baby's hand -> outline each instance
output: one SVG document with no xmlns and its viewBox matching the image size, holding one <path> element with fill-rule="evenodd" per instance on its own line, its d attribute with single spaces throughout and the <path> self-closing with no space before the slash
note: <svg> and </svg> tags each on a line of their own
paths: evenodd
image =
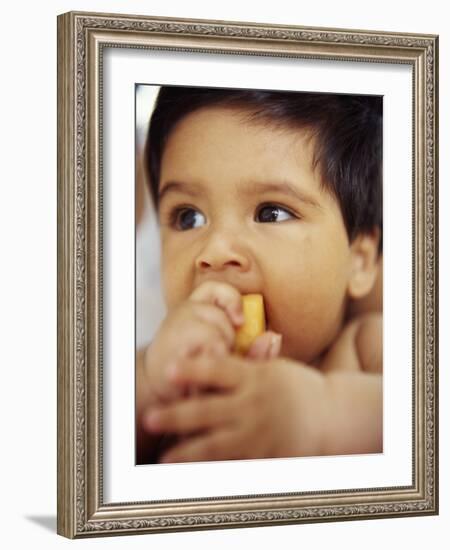
<svg viewBox="0 0 450 550">
<path fill-rule="evenodd" d="M 202 284 L 196 288 L 187 300 L 183 302 L 170 312 L 162 324 L 153 341 L 146 350 L 144 356 L 144 369 L 145 377 L 151 392 L 152 401 L 157 403 L 173 399 L 183 394 L 185 388 L 174 387 L 168 380 L 165 374 L 166 370 L 180 359 L 202 355 L 221 356 L 228 354 L 234 346 L 236 328 L 243 323 L 242 299 L 238 290 L 229 284 L 210 281 Z"/>
<path fill-rule="evenodd" d="M 324 377 L 314 369 L 286 359 L 256 361 L 230 355 L 222 358 L 206 357 L 183 361 L 183 365 L 175 366 L 166 374 L 175 385 L 193 384 L 201 388 L 213 388 L 214 392 L 197 394 L 186 400 L 180 400 L 152 410 L 144 418 L 145 429 L 154 434 L 170 432 L 185 436 L 161 458 L 163 462 L 174 462 L 296 456 L 320 454 L 323 427 L 325 423 L 326 399 Z"/>
</svg>

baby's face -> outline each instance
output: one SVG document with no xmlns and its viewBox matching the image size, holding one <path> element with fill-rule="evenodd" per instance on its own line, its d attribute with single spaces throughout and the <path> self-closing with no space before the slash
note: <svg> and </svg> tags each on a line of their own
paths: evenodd
<svg viewBox="0 0 450 550">
<path fill-rule="evenodd" d="M 165 297 L 169 310 L 187 298 L 196 287 L 206 280 L 226 282 L 234 286 L 242 293 L 260 293 L 264 296 L 268 328 L 283 335 L 282 355 L 312 363 L 329 346 L 339 332 L 345 307 L 351 264 L 351 251 L 340 208 L 335 198 L 321 186 L 320 173 L 312 168 L 313 142 L 304 131 L 255 122 L 247 122 L 243 111 L 214 107 L 197 111 L 182 119 L 170 135 L 161 163 L 160 193 L 160 216 L 162 247 L 162 274 Z"/>
</svg>

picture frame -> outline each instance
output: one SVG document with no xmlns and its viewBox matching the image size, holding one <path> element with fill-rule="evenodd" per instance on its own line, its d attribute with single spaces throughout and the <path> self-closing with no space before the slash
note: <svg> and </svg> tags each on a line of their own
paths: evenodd
<svg viewBox="0 0 450 550">
<path fill-rule="evenodd" d="M 438 36 L 430 35 L 199 20 L 98 13 L 72 12 L 58 16 L 58 494 L 57 533 L 69 538 L 272 525 L 426 515 L 438 514 L 438 69 Z M 113 354 L 108 347 L 120 331 L 110 329 L 111 313 L 120 310 L 120 301 L 115 310 L 107 304 L 115 294 L 109 278 L 111 249 L 116 247 L 111 234 L 117 235 L 119 217 L 109 214 L 109 160 L 106 154 L 111 132 L 111 93 L 114 81 L 108 51 L 120 57 L 118 79 L 124 66 L 135 66 L 125 55 L 136 51 L 146 62 L 157 55 L 180 56 L 180 68 L 191 53 L 200 63 L 225 59 L 227 63 L 247 63 L 250 68 L 263 59 L 276 69 L 285 62 L 326 63 L 325 71 L 341 71 L 344 65 L 391 70 L 395 93 L 395 68 L 406 69 L 400 80 L 408 85 L 408 148 L 402 170 L 408 162 L 406 184 L 384 203 L 387 210 L 407 203 L 406 223 L 388 226 L 387 235 L 405 232 L 403 254 L 411 268 L 404 282 L 410 302 L 394 304 L 385 319 L 385 336 L 392 340 L 392 358 L 398 358 L 407 376 L 408 407 L 397 425 L 406 429 L 407 449 L 395 466 L 406 481 L 377 483 L 356 481 L 346 485 L 331 484 L 299 490 L 293 474 L 283 490 L 240 489 L 243 478 L 237 478 L 237 488 L 210 494 L 182 492 L 180 485 L 168 491 L 168 483 L 157 494 L 152 484 L 144 485 L 144 492 L 118 493 L 118 498 L 108 488 L 119 475 L 109 464 L 117 452 L 110 444 L 112 410 L 109 373 Z M 117 160 L 134 176 L 134 142 L 128 147 L 133 155 Z M 406 347 L 390 338 L 399 325 L 405 325 Z M 217 464 L 198 464 L 197 471 L 216 477 Z M 331 466 L 322 460 L 317 467 L 324 475 Z M 395 403 L 396 392 L 387 392 L 386 403 Z M 275 461 L 271 461 L 271 475 L 282 467 Z M 397 164 L 387 149 L 385 163 Z M 134 138 L 134 125 L 125 137 L 130 143 Z M 134 363 L 130 357 L 128 373 L 134 373 Z M 123 298 L 131 303 L 134 289 Z M 394 258 L 399 244 L 391 244 Z M 134 115 L 134 104 L 124 110 Z M 134 411 L 127 411 L 127 420 L 133 419 Z M 128 78 L 127 83 L 134 81 L 131 69 Z M 134 282 L 134 264 L 129 268 Z M 124 421 L 126 431 L 133 423 Z M 296 462 L 290 464 L 295 473 Z"/>
</svg>

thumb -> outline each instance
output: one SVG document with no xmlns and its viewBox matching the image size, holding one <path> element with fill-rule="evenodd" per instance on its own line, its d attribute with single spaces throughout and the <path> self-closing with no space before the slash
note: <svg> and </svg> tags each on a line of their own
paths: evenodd
<svg viewBox="0 0 450 550">
<path fill-rule="evenodd" d="M 281 349 L 282 335 L 268 330 L 256 338 L 249 350 L 246 357 L 254 359 L 272 359 L 278 356 Z"/>
</svg>

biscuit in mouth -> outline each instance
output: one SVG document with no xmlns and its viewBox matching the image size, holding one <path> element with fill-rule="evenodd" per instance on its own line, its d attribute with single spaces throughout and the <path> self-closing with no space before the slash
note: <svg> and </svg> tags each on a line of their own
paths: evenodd
<svg viewBox="0 0 450 550">
<path fill-rule="evenodd" d="M 256 338 L 266 330 L 266 324 L 264 306 L 264 300 L 262 294 L 248 294 L 242 296 L 242 300 L 244 317 L 244 323 L 236 330 L 235 346 L 235 350 L 238 354 L 245 355 L 248 351 Z"/>
</svg>

